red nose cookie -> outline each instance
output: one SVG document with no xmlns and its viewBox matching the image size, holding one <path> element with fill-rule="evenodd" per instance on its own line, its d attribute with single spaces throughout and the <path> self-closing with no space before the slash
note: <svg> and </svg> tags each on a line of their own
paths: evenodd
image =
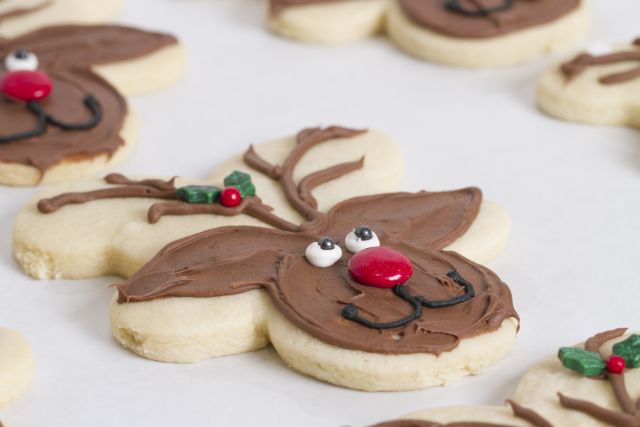
<svg viewBox="0 0 640 427">
<path fill-rule="evenodd" d="M 50 79 L 46 73 L 39 71 L 28 71 L 18 71 L 7 73 L 2 79 L 0 83 L 0 91 L 6 96 L 10 98 L 26 102 L 31 101 L 39 101 L 48 97 L 52 89 L 52 84 Z"/>
<path fill-rule="evenodd" d="M 364 285 L 381 288 L 390 288 L 404 283 L 412 276 L 413 268 L 410 260 L 401 253 L 385 247 L 372 247 L 361 251 L 351 257 L 348 264 L 348 269 L 353 279 L 359 283 Z"/>
</svg>

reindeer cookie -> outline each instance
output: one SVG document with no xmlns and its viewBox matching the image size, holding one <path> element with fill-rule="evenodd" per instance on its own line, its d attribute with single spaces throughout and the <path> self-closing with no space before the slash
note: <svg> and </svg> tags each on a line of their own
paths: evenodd
<svg viewBox="0 0 640 427">
<path fill-rule="evenodd" d="M 625 126 L 640 127 L 640 37 L 630 44 L 611 47 L 604 46 L 590 52 L 581 53 L 569 61 L 554 66 L 542 74 L 538 82 L 537 101 L 541 109 L 549 115 L 565 120 L 597 125 Z"/>
<path fill-rule="evenodd" d="M 93 24 L 103 22 L 112 18 L 122 6 L 124 0 L 93 0 L 89 1 L 83 0 L 0 0 L 0 37 L 14 37 L 44 26 L 59 24 Z"/>
<path fill-rule="evenodd" d="M 520 63 L 548 52 L 563 49 L 579 43 L 587 33 L 590 19 L 586 0 L 341 0 L 269 0 L 268 24 L 272 30 L 282 35 L 307 42 L 334 43 L 351 41 L 385 30 L 398 46 L 414 56 L 430 61 L 457 66 L 480 67 L 502 66 Z"/>
<path fill-rule="evenodd" d="M 69 194 L 55 191 L 22 211 L 16 222 L 14 244 L 16 256 L 27 272 L 40 277 L 75 277 L 114 273 L 132 277 L 116 286 L 118 292 L 110 308 L 113 334 L 124 346 L 145 357 L 168 362 L 195 362 L 206 358 L 256 350 L 272 343 L 286 362 L 295 369 L 337 385 L 366 390 L 406 390 L 443 384 L 491 365 L 506 354 L 513 344 L 518 323 L 508 287 L 493 273 L 461 255 L 441 249 L 455 249 L 480 261 L 495 255 L 508 237 L 509 219 L 502 209 L 485 201 L 476 187 L 448 192 L 388 193 L 398 180 L 401 161 L 397 144 L 378 132 L 333 127 L 302 130 L 297 136 L 253 147 L 221 167 L 210 182 L 196 186 L 174 180 L 131 180 L 115 173 L 106 177 L 107 186 L 81 185 Z"/>
<path fill-rule="evenodd" d="M 166 85 L 178 78 L 182 70 L 183 52 L 175 38 L 169 35 L 113 25 L 63 26 L 49 27 L 12 39 L 0 39 L 0 172 L 0 183 L 12 185 L 32 185 L 72 179 L 98 171 L 120 160 L 130 149 L 136 133 L 136 124 L 122 93 L 134 94 L 147 92 Z"/>
<path fill-rule="evenodd" d="M 30 346 L 26 339 L 18 332 L 13 330 L 0 328 L 0 409 L 22 396 L 32 383 L 34 375 L 34 364 L 32 351 Z"/>
<path fill-rule="evenodd" d="M 629 335 L 624 328 L 609 331 L 595 335 L 579 346 L 561 348 L 556 357 L 551 357 L 532 367 L 520 381 L 513 400 L 508 407 L 468 406 L 430 409 L 410 415 L 403 419 L 380 424 L 374 427 L 428 427 L 451 426 L 504 427 L 514 426 L 553 427 L 586 427 L 607 426 L 630 427 L 640 425 L 640 369 L 640 335 Z"/>
</svg>

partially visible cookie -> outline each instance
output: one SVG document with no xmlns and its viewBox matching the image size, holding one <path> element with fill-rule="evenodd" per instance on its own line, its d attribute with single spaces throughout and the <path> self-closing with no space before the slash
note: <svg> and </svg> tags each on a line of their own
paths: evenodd
<svg viewBox="0 0 640 427">
<path fill-rule="evenodd" d="M 32 383 L 34 375 L 34 365 L 33 354 L 30 346 L 26 339 L 18 332 L 13 330 L 0 328 L 0 409 L 22 396 Z"/>
<path fill-rule="evenodd" d="M 538 427 L 603 427 L 608 426 L 631 427 L 640 425 L 640 368 L 640 335 L 625 334 L 626 329 L 617 329 L 594 335 L 581 345 L 561 348 L 556 357 L 550 357 L 530 368 L 519 383 L 513 401 L 509 401 L 510 408 L 505 406 L 464 406 L 436 408 L 414 413 L 402 419 L 379 424 L 374 427 L 435 427 L 446 426 L 503 427 L 515 426 Z"/>
<path fill-rule="evenodd" d="M 552 116 L 563 120 L 596 125 L 623 126 L 640 127 L 640 38 L 631 43 L 613 46 L 598 46 L 590 51 L 583 52 L 560 64 L 556 64 L 547 70 L 540 76 L 537 89 L 537 102 L 542 111 Z"/>
<path fill-rule="evenodd" d="M 371 35 L 384 29 L 398 46 L 412 55 L 429 61 L 458 66 L 477 67 L 505 66 L 523 62 L 544 54 L 574 46 L 584 38 L 589 27 L 590 17 L 586 0 L 539 0 L 534 2 L 526 0 L 477 1 L 463 0 L 269 0 L 268 25 L 275 32 L 287 37 L 307 42 L 326 43 L 346 42 Z"/>
<path fill-rule="evenodd" d="M 174 36 L 114 25 L 77 26 L 67 25 L 44 28 L 13 39 L 0 39 L 0 173 L 0 184 L 15 185 L 33 185 L 74 179 L 91 174 L 124 158 L 131 148 L 137 134 L 137 123 L 122 93 L 139 94 L 160 88 L 174 81 L 181 75 L 184 61 L 184 52 Z"/>
<path fill-rule="evenodd" d="M 501 1 L 435 0 L 392 0 L 386 22 L 388 34 L 402 49 L 419 58 L 449 65 L 471 67 L 492 67 L 518 64 L 549 53 L 573 47 L 584 39 L 589 27 L 590 17 L 586 0 L 505 0 Z"/>
<path fill-rule="evenodd" d="M 0 4 L 0 37 L 14 37 L 44 26 L 59 24 L 94 24 L 109 21 L 120 9 L 125 0 L 93 0 L 89 1 L 83 0 L 3 0 Z"/>
</svg>

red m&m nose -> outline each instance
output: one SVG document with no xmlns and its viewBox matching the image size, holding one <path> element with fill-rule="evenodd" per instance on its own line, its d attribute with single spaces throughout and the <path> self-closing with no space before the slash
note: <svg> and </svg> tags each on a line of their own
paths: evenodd
<svg viewBox="0 0 640 427">
<path fill-rule="evenodd" d="M 364 285 L 382 288 L 390 288 L 396 285 L 403 284 L 412 276 L 413 268 L 409 259 L 401 253 L 385 247 L 372 247 L 361 251 L 351 257 L 348 264 L 348 270 L 354 280 Z"/>
<path fill-rule="evenodd" d="M 39 101 L 48 97 L 52 89 L 52 84 L 50 79 L 46 73 L 39 71 L 29 71 L 28 70 L 11 72 L 5 75 L 0 83 L 0 91 L 6 96 L 10 98 L 26 102 L 31 101 Z"/>
</svg>

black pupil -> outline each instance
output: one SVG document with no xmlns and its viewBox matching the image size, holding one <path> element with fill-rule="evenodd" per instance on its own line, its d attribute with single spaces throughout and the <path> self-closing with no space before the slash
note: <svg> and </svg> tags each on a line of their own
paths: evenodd
<svg viewBox="0 0 640 427">
<path fill-rule="evenodd" d="M 19 59 L 26 59 L 29 57 L 30 51 L 24 48 L 19 48 L 21 49 L 16 50 L 14 54 L 15 57 Z"/>
<path fill-rule="evenodd" d="M 319 241 L 321 249 L 326 250 L 331 250 L 335 248 L 335 244 L 331 238 L 327 237 L 324 237 Z"/>
<path fill-rule="evenodd" d="M 355 231 L 355 235 L 360 239 L 365 241 L 368 240 L 372 239 L 373 235 L 371 229 L 366 226 L 359 226 Z"/>
</svg>

